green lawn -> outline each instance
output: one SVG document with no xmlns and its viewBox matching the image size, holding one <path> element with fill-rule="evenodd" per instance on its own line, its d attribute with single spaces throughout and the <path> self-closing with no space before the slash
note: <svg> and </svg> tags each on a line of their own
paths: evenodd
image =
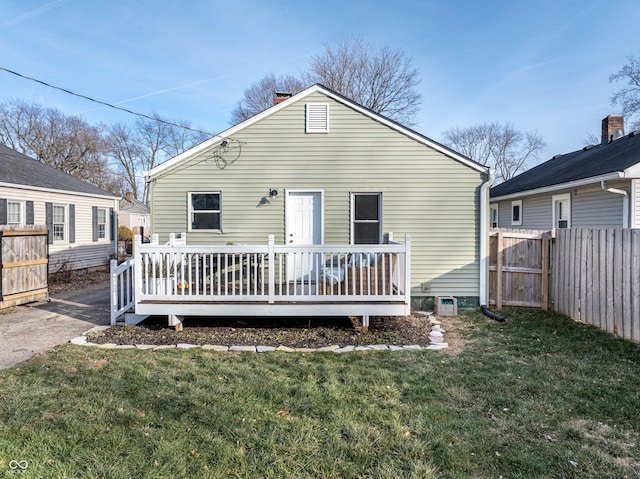
<svg viewBox="0 0 640 479">
<path fill-rule="evenodd" d="M 169 351 L 106 350 L 67 345 L 0 374 L 0 477 L 167 478 L 215 477 L 224 478 L 538 478 L 640 478 L 640 348 L 635 344 L 615 339 L 595 329 L 549 313 L 530 311 L 508 311 L 509 322 L 499 324 L 475 312 L 462 315 L 460 329 L 465 345 L 460 355 L 429 351 L 413 352 L 223 354 L 199 350 Z"/>
</svg>

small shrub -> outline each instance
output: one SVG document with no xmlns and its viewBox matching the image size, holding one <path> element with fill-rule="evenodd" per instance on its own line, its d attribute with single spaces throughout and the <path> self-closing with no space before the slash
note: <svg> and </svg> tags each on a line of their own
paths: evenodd
<svg viewBox="0 0 640 479">
<path fill-rule="evenodd" d="M 126 226 L 119 226 L 118 229 L 118 241 L 131 241 L 133 237 L 133 234 L 131 229 Z"/>
</svg>

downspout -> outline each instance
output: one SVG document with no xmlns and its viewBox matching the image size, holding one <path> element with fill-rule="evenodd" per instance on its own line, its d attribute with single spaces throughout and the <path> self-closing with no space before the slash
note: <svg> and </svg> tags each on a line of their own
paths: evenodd
<svg viewBox="0 0 640 479">
<path fill-rule="evenodd" d="M 607 188 L 607 184 L 606 181 L 601 181 L 601 188 L 602 190 L 610 193 L 622 195 L 623 197 L 623 228 L 629 228 L 629 197 L 628 193 L 624 190 L 615 188 Z"/>
<path fill-rule="evenodd" d="M 480 284 L 479 297 L 480 305 L 488 305 L 488 287 L 489 289 L 488 278 L 489 246 L 489 221 L 488 217 L 489 207 L 489 191 L 495 180 L 494 170 L 488 169 L 489 178 L 482 185 L 480 191 L 480 243 L 479 247 L 480 251 Z"/>
</svg>

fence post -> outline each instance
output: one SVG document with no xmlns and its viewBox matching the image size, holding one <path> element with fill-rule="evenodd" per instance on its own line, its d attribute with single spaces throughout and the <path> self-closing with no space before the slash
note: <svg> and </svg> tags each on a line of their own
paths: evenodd
<svg viewBox="0 0 640 479">
<path fill-rule="evenodd" d="M 542 268 L 541 291 L 541 310 L 548 310 L 549 288 L 549 250 L 550 246 L 549 235 L 543 232 L 542 241 Z"/>
<path fill-rule="evenodd" d="M 275 252 L 274 254 L 275 239 L 274 235 L 268 235 L 268 257 L 267 261 L 268 273 L 268 300 L 269 304 L 273 304 L 275 301 Z"/>
</svg>

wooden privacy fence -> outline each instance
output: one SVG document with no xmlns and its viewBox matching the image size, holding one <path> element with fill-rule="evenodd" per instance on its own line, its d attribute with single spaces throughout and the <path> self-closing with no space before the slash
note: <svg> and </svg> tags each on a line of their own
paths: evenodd
<svg viewBox="0 0 640 479">
<path fill-rule="evenodd" d="M 48 298 L 48 252 L 47 231 L 46 227 L 32 226 L 0 226 L 0 272 L 1 276 L 0 291 L 0 308 L 8 307 Z"/>
<path fill-rule="evenodd" d="M 554 311 L 570 317 L 597 326 L 604 330 L 623 338 L 640 342 L 640 229 L 568 229 L 557 230 L 553 255 L 553 283 Z"/>
<path fill-rule="evenodd" d="M 489 291 L 490 305 L 500 309 L 504 306 L 534 307 L 548 310 L 549 296 L 549 257 L 550 231 L 512 230 L 498 229 L 490 232 Z"/>
</svg>

